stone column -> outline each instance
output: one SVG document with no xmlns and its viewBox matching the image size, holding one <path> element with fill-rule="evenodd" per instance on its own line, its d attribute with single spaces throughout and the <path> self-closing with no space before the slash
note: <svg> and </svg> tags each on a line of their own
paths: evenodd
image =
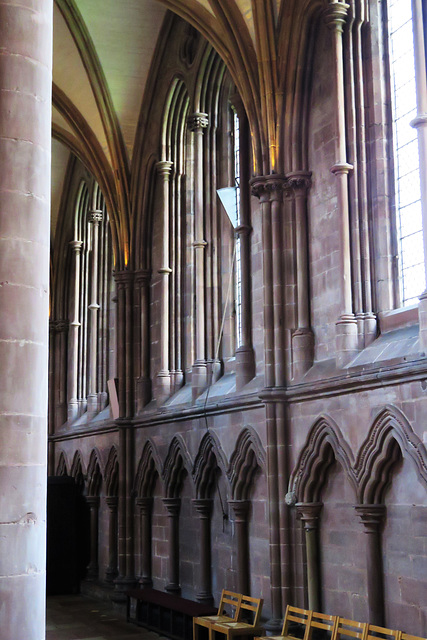
<svg viewBox="0 0 427 640">
<path fill-rule="evenodd" d="M 82 250 L 83 242 L 78 240 L 74 240 L 70 242 L 73 253 L 73 281 L 74 285 L 73 298 L 73 307 L 70 311 L 71 319 L 70 323 L 69 344 L 68 377 L 68 421 L 72 422 L 77 419 L 79 411 L 78 392 L 78 360 L 79 338 L 79 330 L 81 325 L 79 321 L 80 283 L 80 259 Z"/>
<path fill-rule="evenodd" d="M 99 225 L 102 221 L 104 213 L 100 210 L 94 210 L 90 212 L 89 221 L 92 225 L 92 254 L 91 277 L 91 302 L 89 306 L 90 316 L 90 335 L 89 358 L 89 377 L 88 384 L 89 392 L 87 400 L 87 409 L 89 418 L 93 417 L 98 411 L 97 366 L 98 326 L 98 313 L 100 306 L 98 303 L 98 257 L 99 235 Z"/>
<path fill-rule="evenodd" d="M 336 162 L 330 171 L 336 176 L 337 184 L 337 216 L 340 233 L 340 263 L 339 268 L 341 283 L 340 315 L 336 324 L 336 358 L 338 367 L 344 367 L 356 354 L 358 345 L 357 322 L 353 312 L 352 295 L 350 237 L 348 182 L 348 176 L 353 168 L 346 160 L 346 137 L 343 50 L 342 38 L 349 5 L 335 0 L 330 0 L 329 4 L 324 13 L 326 23 L 332 32 L 333 40 L 333 71 L 335 78 L 335 102 L 334 106 L 336 122 Z"/>
<path fill-rule="evenodd" d="M 246 500 L 233 500 L 228 502 L 233 509 L 235 516 L 235 523 L 237 554 L 237 591 L 246 595 L 250 595 L 249 564 L 249 550 L 248 527 L 248 517 L 250 502 Z"/>
<path fill-rule="evenodd" d="M 250 133 L 247 117 L 241 101 L 233 99 L 239 115 L 239 142 L 240 164 L 240 222 L 236 229 L 240 244 L 241 270 L 240 276 L 241 280 L 241 342 L 236 351 L 236 387 L 238 391 L 254 377 L 256 369 L 254 352 L 252 340 L 252 311 L 251 298 L 250 237 L 252 230 L 250 223 L 249 183 L 250 177 L 249 164 L 248 160 L 250 156 Z"/>
<path fill-rule="evenodd" d="M 194 113 L 188 120 L 189 128 L 194 134 L 194 205 L 195 227 L 195 240 L 193 244 L 195 253 L 195 265 L 196 325 L 195 332 L 196 336 L 195 359 L 192 371 L 192 396 L 194 402 L 207 386 L 206 337 L 206 311 L 205 288 L 205 251 L 207 243 L 204 237 L 204 189 L 203 166 L 203 133 L 208 124 L 208 115 L 204 113 Z"/>
<path fill-rule="evenodd" d="M 384 618 L 384 592 L 381 541 L 381 527 L 385 518 L 386 513 L 386 509 L 385 505 L 379 504 L 365 504 L 355 506 L 356 511 L 360 517 L 364 527 L 364 531 L 367 536 L 366 541 L 366 552 L 368 595 L 369 623 L 377 625 L 383 626 L 385 621 Z"/>
<path fill-rule="evenodd" d="M 160 192 L 162 216 L 162 228 L 163 234 L 161 266 L 158 272 L 161 277 L 161 302 L 160 307 L 161 313 L 160 350 L 160 370 L 158 374 L 158 399 L 159 405 L 168 398 L 171 392 L 171 376 L 169 364 L 170 339 L 169 332 L 170 316 L 169 301 L 170 275 L 172 271 L 169 265 L 169 226 L 170 222 L 169 201 L 169 182 L 172 169 L 174 163 L 167 161 L 162 161 L 157 163 L 156 167 L 161 179 L 161 188 Z"/>
<path fill-rule="evenodd" d="M 139 582 L 143 587 L 152 587 L 152 520 L 153 498 L 149 497 L 145 497 L 136 499 L 136 503 L 140 510 L 140 530 L 141 552 L 141 576 Z"/>
<path fill-rule="evenodd" d="M 106 581 L 112 584 L 118 573 L 118 497 L 114 496 L 108 496 L 106 499 L 107 506 L 109 507 L 109 563 L 106 572 Z"/>
<path fill-rule="evenodd" d="M 417 116 L 410 124 L 416 128 L 418 136 L 420 180 L 423 229 L 423 237 L 425 276 L 427 284 L 427 94 L 425 32 L 424 33 L 425 16 L 423 16 L 423 0 L 412 0 L 412 19 L 414 42 L 417 104 Z M 427 353 L 427 289 L 420 297 L 419 309 L 420 331 L 421 349 Z"/>
<path fill-rule="evenodd" d="M 132 355 L 133 351 L 132 334 L 132 291 L 134 273 L 126 270 L 119 272 L 115 272 L 114 276 L 117 288 L 117 345 L 119 345 L 117 352 L 117 370 L 119 381 L 119 388 L 118 392 L 120 417 L 132 416 L 133 410 L 133 360 Z"/>
<path fill-rule="evenodd" d="M 319 544 L 318 533 L 320 513 L 322 508 L 322 503 L 297 503 L 296 506 L 298 512 L 304 525 L 306 546 L 307 564 L 308 603 L 309 609 L 316 611 L 321 611 L 321 595 L 320 572 Z"/>
<path fill-rule="evenodd" d="M 212 587 L 211 564 L 211 516 L 213 504 L 212 499 L 194 499 L 193 504 L 199 515 L 200 525 L 200 565 L 199 592 L 196 597 L 199 602 L 209 604 L 213 604 Z"/>
<path fill-rule="evenodd" d="M 87 570 L 87 580 L 96 580 L 99 574 L 98 559 L 98 528 L 99 506 L 100 500 L 98 496 L 87 496 L 86 500 L 89 506 L 90 512 L 90 561 Z"/>
<path fill-rule="evenodd" d="M 169 533 L 168 537 L 169 553 L 169 583 L 166 587 L 166 591 L 173 593 L 179 594 L 181 589 L 179 582 L 179 517 L 181 502 L 181 498 L 164 498 L 163 501 L 168 513 L 169 523 Z"/>
<path fill-rule="evenodd" d="M 45 634 L 46 501 L 48 350 L 50 195 L 52 46 L 52 0 L 10 2 L 0 0 L 0 25 L 2 49 L 0 68 L 1 119 L 0 124 L 0 158 L 2 170 L 0 181 L 0 357 L 0 487 L 0 555 L 1 559 L 0 598 L 3 604 L 1 615 L 1 635 L 4 640 L 40 640 Z"/>
<path fill-rule="evenodd" d="M 297 327 L 292 336 L 292 377 L 297 378 L 305 374 L 313 364 L 314 350 L 314 336 L 311 328 L 309 303 L 310 297 L 309 274 L 307 217 L 307 194 L 310 184 L 311 172 L 297 171 L 287 175 L 287 185 L 293 192 L 295 204 L 296 237 L 297 305 Z"/>
<path fill-rule="evenodd" d="M 136 286 L 139 292 L 139 321 L 140 359 L 140 368 L 136 383 L 137 392 L 136 393 L 136 412 L 138 415 L 151 399 L 150 357 L 149 313 L 149 294 L 150 272 L 147 270 L 141 270 L 136 272 L 135 276 Z"/>
</svg>

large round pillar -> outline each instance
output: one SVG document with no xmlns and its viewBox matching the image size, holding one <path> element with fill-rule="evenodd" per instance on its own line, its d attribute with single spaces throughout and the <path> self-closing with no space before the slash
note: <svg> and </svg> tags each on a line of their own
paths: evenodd
<svg viewBox="0 0 427 640">
<path fill-rule="evenodd" d="M 39 640 L 45 636 L 46 486 L 48 351 L 48 305 L 50 197 L 52 0 L 40 0 L 36 3 L 29 0 L 0 0 L 0 35 L 2 46 L 0 61 L 0 160 L 2 168 L 0 176 L 0 484 L 0 599 L 2 603 L 0 618 L 2 640 Z"/>
</svg>

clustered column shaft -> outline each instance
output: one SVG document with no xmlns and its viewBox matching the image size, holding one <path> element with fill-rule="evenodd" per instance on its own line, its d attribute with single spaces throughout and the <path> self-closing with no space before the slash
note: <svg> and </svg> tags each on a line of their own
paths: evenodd
<svg viewBox="0 0 427 640">
<path fill-rule="evenodd" d="M 163 501 L 168 513 L 169 525 L 169 533 L 168 537 L 169 551 L 169 582 L 166 588 L 167 591 L 178 594 L 180 592 L 179 575 L 179 517 L 181 502 L 181 498 L 164 498 Z"/>
<path fill-rule="evenodd" d="M 153 498 L 147 497 L 143 498 L 138 498 L 136 502 L 140 509 L 141 547 L 141 576 L 139 582 L 144 587 L 152 587 L 152 535 L 151 526 L 152 520 Z"/>
<path fill-rule="evenodd" d="M 322 503 L 298 503 L 296 506 L 304 525 L 307 560 L 308 605 L 311 610 L 317 611 L 321 611 L 321 596 L 319 545 L 318 533 L 320 513 L 322 508 Z"/>
<path fill-rule="evenodd" d="M 212 581 L 211 574 L 211 517 L 213 502 L 211 499 L 195 499 L 193 503 L 199 515 L 200 525 L 200 589 L 196 599 L 200 602 L 207 603 L 212 603 L 213 599 L 211 588 Z"/>
<path fill-rule="evenodd" d="M 90 212 L 89 221 L 92 225 L 92 259 L 91 302 L 89 306 L 90 314 L 90 337 L 89 360 L 89 387 L 88 404 L 87 404 L 89 416 L 96 414 L 98 409 L 97 368 L 98 330 L 98 313 L 100 306 L 98 303 L 98 258 L 99 236 L 99 226 L 103 219 L 103 212 L 100 210 L 94 210 Z"/>
</svg>

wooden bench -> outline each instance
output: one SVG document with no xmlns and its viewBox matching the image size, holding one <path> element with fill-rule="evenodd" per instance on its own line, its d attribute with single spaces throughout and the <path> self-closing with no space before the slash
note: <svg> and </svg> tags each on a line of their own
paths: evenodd
<svg viewBox="0 0 427 640">
<path fill-rule="evenodd" d="M 216 610 L 214 607 L 189 600 L 178 596 L 153 589 L 134 589 L 126 592 L 127 600 L 127 620 L 166 636 L 174 640 L 192 640 L 193 630 L 193 617 L 215 614 Z"/>
<path fill-rule="evenodd" d="M 209 629 L 209 637 L 212 636 L 210 632 L 214 624 L 222 622 L 230 622 L 237 621 L 239 613 L 240 604 L 242 597 L 240 594 L 223 589 L 220 602 L 216 615 L 197 617 L 193 618 L 193 636 L 194 640 L 198 640 L 198 633 L 199 627 L 203 627 Z M 227 610 L 228 612 L 233 615 L 227 615 Z"/>
<path fill-rule="evenodd" d="M 210 640 L 214 640 L 216 633 L 220 633 L 226 636 L 226 640 L 231 640 L 235 637 L 242 636 L 251 637 L 263 632 L 263 628 L 259 624 L 263 603 L 263 599 L 242 595 L 240 602 L 237 608 L 236 621 L 215 622 L 209 630 Z M 246 622 L 244 618 L 252 616 L 252 622 Z"/>
</svg>

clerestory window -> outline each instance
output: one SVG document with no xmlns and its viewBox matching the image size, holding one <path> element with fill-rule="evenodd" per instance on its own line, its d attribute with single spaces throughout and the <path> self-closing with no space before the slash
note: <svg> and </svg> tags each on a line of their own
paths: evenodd
<svg viewBox="0 0 427 640">
<path fill-rule="evenodd" d="M 388 11 L 389 54 L 390 64 L 395 175 L 395 200 L 398 240 L 400 289 L 401 302 L 403 306 L 415 304 L 426 286 L 425 279 L 419 163 L 417 132 L 410 123 L 417 115 L 415 63 L 412 6 L 411 0 L 388 0 Z"/>
</svg>

